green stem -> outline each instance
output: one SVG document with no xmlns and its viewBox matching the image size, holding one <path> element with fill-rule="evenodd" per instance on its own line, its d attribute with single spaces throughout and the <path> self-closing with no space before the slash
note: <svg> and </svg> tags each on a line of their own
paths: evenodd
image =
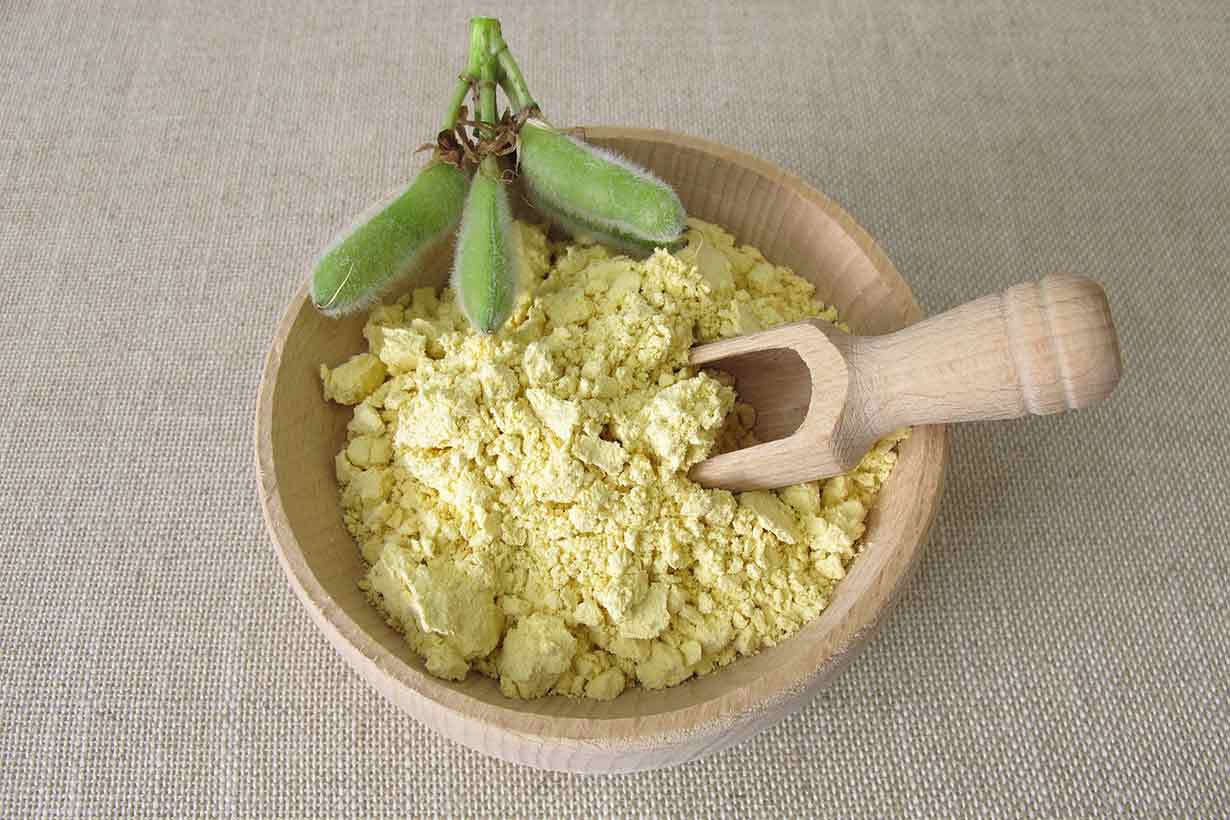
<svg viewBox="0 0 1230 820">
<path fill-rule="evenodd" d="M 458 80 L 453 93 L 448 110 L 443 121 L 442 130 L 451 131 L 454 127 L 460 115 L 460 111 L 464 103 L 465 98 L 469 91 L 471 83 L 467 75 L 462 75 Z"/>
<path fill-rule="evenodd" d="M 470 20 L 471 41 L 466 76 L 477 82 L 479 99 L 476 117 L 480 121 L 493 124 L 497 121 L 496 86 L 499 76 L 499 70 L 495 59 L 497 45 L 503 43 L 499 21 L 493 18 L 475 17 Z"/>
<path fill-rule="evenodd" d="M 479 119 L 485 123 L 495 124 L 498 120 L 496 93 L 496 82 L 494 77 L 481 77 L 479 83 Z"/>
<path fill-rule="evenodd" d="M 506 44 L 501 37 L 498 44 L 499 50 L 496 56 L 500 72 L 500 83 L 505 93 L 519 112 L 531 108 L 538 108 L 519 67 Z"/>
</svg>

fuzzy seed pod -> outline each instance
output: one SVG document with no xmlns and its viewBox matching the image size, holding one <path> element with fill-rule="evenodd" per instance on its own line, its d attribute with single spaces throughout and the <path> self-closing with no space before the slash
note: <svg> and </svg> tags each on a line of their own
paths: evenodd
<svg viewBox="0 0 1230 820">
<path fill-rule="evenodd" d="M 657 248 L 663 248 L 669 252 L 677 251 L 687 244 L 681 239 L 670 242 L 661 242 L 607 232 L 586 224 L 568 215 L 559 212 L 546 203 L 539 200 L 531 192 L 527 191 L 528 200 L 532 207 L 577 239 L 589 239 L 638 259 L 642 259 L 652 255 Z"/>
<path fill-rule="evenodd" d="M 571 224 L 600 239 L 613 238 L 616 245 L 638 250 L 655 245 L 665 246 L 678 240 L 685 227 L 686 214 L 678 197 L 669 186 L 646 170 L 616 155 L 558 132 L 539 120 L 530 119 L 520 130 L 519 168 L 531 200 L 568 230 Z"/>
<path fill-rule="evenodd" d="M 499 329 L 510 315 L 515 304 L 519 274 L 512 236 L 511 210 L 506 185 L 500 180 L 500 169 L 495 157 L 486 157 L 473 179 L 465 203 L 457 244 L 452 280 L 462 310 L 475 329 L 491 334 Z"/>
<path fill-rule="evenodd" d="M 343 233 L 325 250 L 314 266 L 310 289 L 312 301 L 321 312 L 331 316 L 342 315 L 367 307 L 392 285 L 416 272 L 425 251 L 448 238 L 460 219 L 466 194 L 466 174 L 458 168 L 445 162 L 436 162 L 423 169 L 403 192 L 360 217 L 355 226 Z"/>
</svg>

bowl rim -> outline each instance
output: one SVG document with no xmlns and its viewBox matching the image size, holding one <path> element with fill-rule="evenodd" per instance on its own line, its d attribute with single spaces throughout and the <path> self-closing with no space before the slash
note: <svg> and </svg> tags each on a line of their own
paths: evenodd
<svg viewBox="0 0 1230 820">
<path fill-rule="evenodd" d="M 837 617 L 837 624 L 825 636 L 829 648 L 807 664 L 796 661 L 775 668 L 750 683 L 691 704 L 642 716 L 584 717 L 524 711 L 513 698 L 498 704 L 482 700 L 405 663 L 370 635 L 335 602 L 311 570 L 283 506 L 273 459 L 273 410 L 275 389 L 287 339 L 309 296 L 306 284 L 297 291 L 279 322 L 264 363 L 255 410 L 255 467 L 263 516 L 277 556 L 294 591 L 317 626 L 348 663 L 385 696 L 422 719 L 428 714 L 449 735 L 447 724 L 478 723 L 497 734 L 510 732 L 519 740 L 549 740 L 555 744 L 624 749 L 654 747 L 672 738 L 683 739 L 719 732 L 792 700 L 836 671 L 871 636 L 918 561 L 939 505 L 947 459 L 946 432 L 941 424 L 917 428 L 904 446 L 925 451 L 924 469 L 917 489 L 922 500 L 906 523 L 907 535 L 896 540 L 911 552 L 868 581 L 859 595 L 843 596 L 844 606 L 834 611 L 834 601 L 816 618 Z M 797 176 L 773 164 L 718 143 L 665 130 L 600 126 L 573 130 L 592 140 L 635 140 L 670 144 L 741 165 L 820 207 L 852 238 L 892 289 L 909 303 L 907 322 L 917 321 L 923 315 L 907 283 L 872 237 L 845 210 Z M 855 617 L 849 612 L 869 594 L 880 598 L 878 605 L 862 607 Z"/>
</svg>

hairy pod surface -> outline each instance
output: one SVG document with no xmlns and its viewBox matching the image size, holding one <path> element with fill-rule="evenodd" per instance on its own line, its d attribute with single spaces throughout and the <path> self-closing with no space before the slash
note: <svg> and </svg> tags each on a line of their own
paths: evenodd
<svg viewBox="0 0 1230 820">
<path fill-rule="evenodd" d="M 466 196 L 466 174 L 451 164 L 436 161 L 422 170 L 402 193 L 359 218 L 356 225 L 339 235 L 319 258 L 313 269 L 310 291 L 314 306 L 327 315 L 342 315 L 368 306 L 392 285 L 416 272 L 424 252 L 439 242 L 446 240 L 460 220 Z"/>
<path fill-rule="evenodd" d="M 579 239 L 589 239 L 638 259 L 643 259 L 652 255 L 657 248 L 663 248 L 669 252 L 675 252 L 687 244 L 681 239 L 669 242 L 654 241 L 626 235 L 618 235 L 584 223 L 572 216 L 559 211 L 552 205 L 538 198 L 527 187 L 526 194 L 530 205 L 541 214 L 547 217 L 573 237 Z"/>
<path fill-rule="evenodd" d="M 486 333 L 494 333 L 507 320 L 515 304 L 519 274 L 512 237 L 512 220 L 509 199 L 505 184 L 501 181 L 499 165 L 493 157 L 487 157 L 473 179 L 466 199 L 457 242 L 452 281 L 462 311 L 474 327 Z"/>
<path fill-rule="evenodd" d="M 632 241 L 666 245 L 678 239 L 685 228 L 686 215 L 678 197 L 671 187 L 644 169 L 619 156 L 556 131 L 541 121 L 530 119 L 520 130 L 519 169 L 531 198 L 554 215 L 561 215 L 593 233 Z"/>
</svg>

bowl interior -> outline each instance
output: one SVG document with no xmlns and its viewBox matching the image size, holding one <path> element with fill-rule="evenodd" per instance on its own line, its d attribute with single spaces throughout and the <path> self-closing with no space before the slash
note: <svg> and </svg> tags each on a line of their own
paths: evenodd
<svg viewBox="0 0 1230 820">
<path fill-rule="evenodd" d="M 350 410 L 322 400 L 318 371 L 321 362 L 333 365 L 364 348 L 361 315 L 338 321 L 321 317 L 300 294 L 288 311 L 270 354 L 258 412 L 258 459 L 268 523 L 293 586 L 340 652 L 375 686 L 412 712 L 427 702 L 491 726 L 531 736 L 576 739 L 690 731 L 701 724 L 736 720 L 744 711 L 816 684 L 874 623 L 918 553 L 938 500 L 944 457 L 942 428 L 920 428 L 903 446 L 898 464 L 870 517 L 863 551 L 826 611 L 792 639 L 712 674 L 663 691 L 630 690 L 608 704 L 555 696 L 527 702 L 504 698 L 493 681 L 475 674 L 459 684 L 428 677 L 420 660 L 371 606 L 355 584 L 365 570 L 355 543 L 343 527 L 332 463 L 343 441 Z M 883 333 L 911 323 L 922 315 L 907 286 L 872 240 L 842 210 L 797 179 L 767 164 L 717 145 L 664 132 L 600 128 L 586 131 L 586 137 L 644 164 L 677 188 L 690 214 L 727 227 L 740 242 L 758 246 L 770 261 L 788 266 L 814 283 L 822 300 L 835 304 L 857 333 Z M 436 261 L 437 283 L 445 280 L 450 257 L 442 252 Z"/>
</svg>

